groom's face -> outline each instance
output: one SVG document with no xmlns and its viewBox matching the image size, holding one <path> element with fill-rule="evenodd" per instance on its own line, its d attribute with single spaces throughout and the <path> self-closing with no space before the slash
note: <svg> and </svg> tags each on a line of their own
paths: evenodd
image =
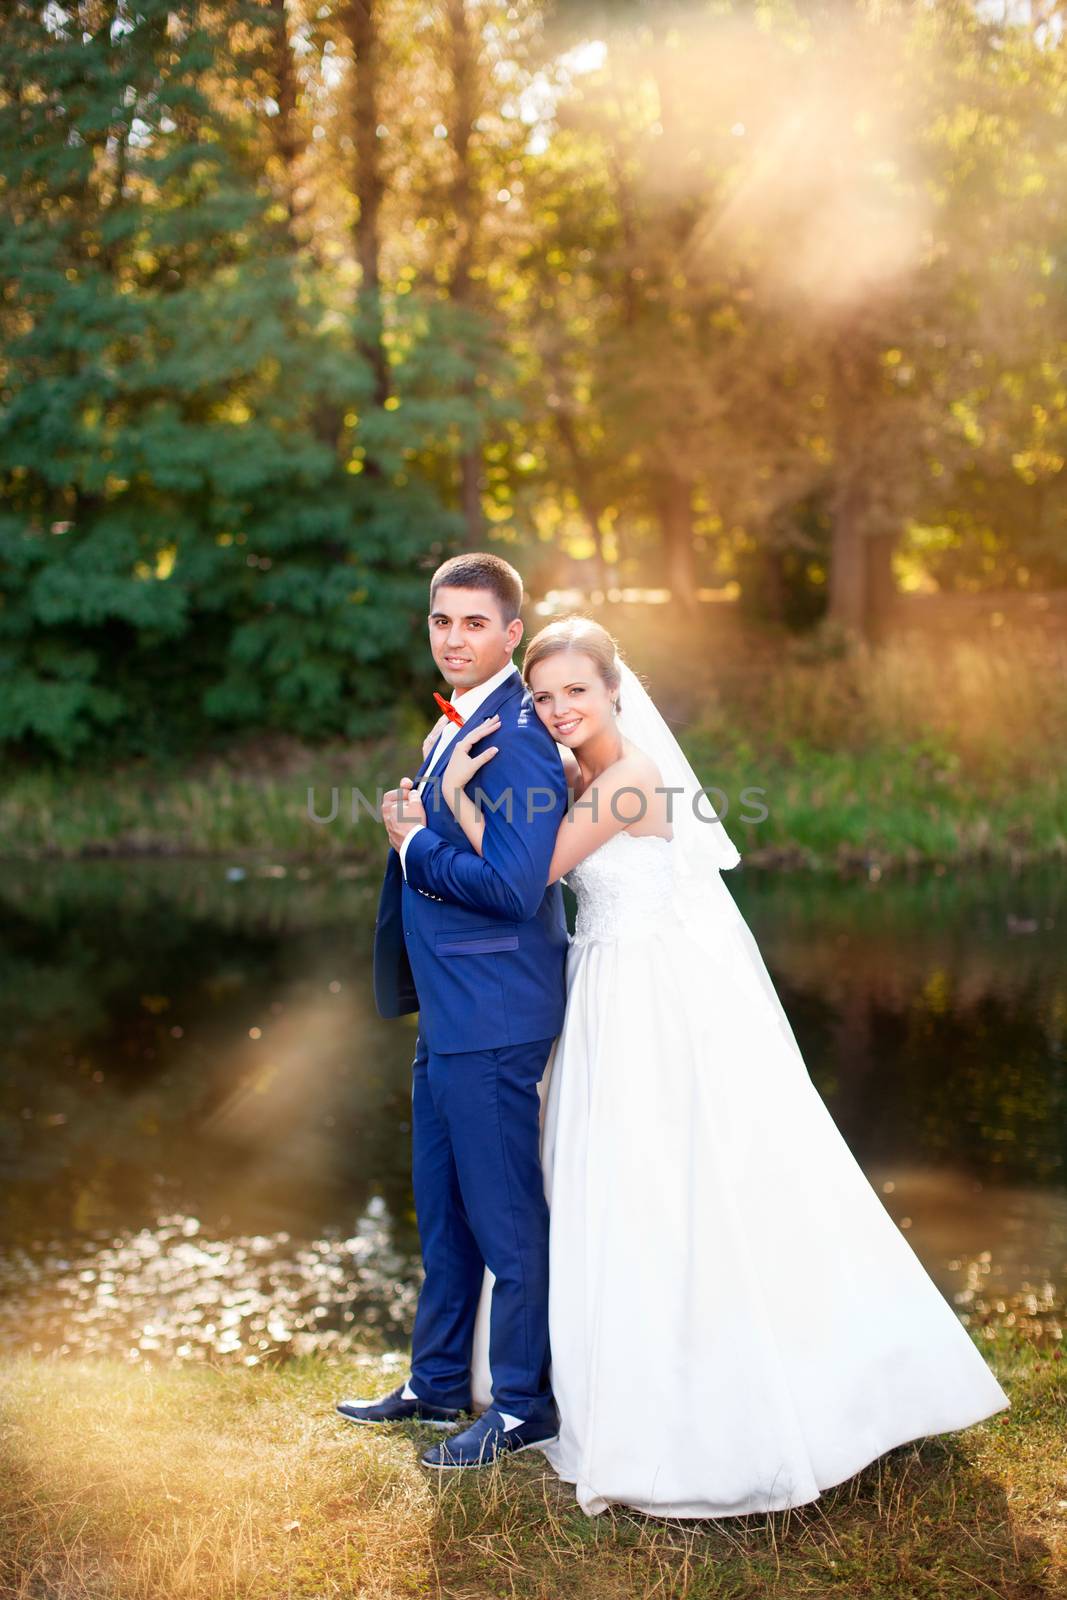
<svg viewBox="0 0 1067 1600">
<path fill-rule="evenodd" d="M 523 625 L 519 618 L 505 622 L 500 603 L 493 591 L 441 585 L 434 595 L 428 620 L 431 651 L 442 676 L 459 692 L 478 686 L 506 665 L 522 635 Z"/>
</svg>

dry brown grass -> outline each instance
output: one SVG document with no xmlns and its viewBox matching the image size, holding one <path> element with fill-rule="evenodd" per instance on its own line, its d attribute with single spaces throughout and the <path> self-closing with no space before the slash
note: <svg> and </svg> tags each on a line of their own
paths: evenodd
<svg viewBox="0 0 1067 1600">
<path fill-rule="evenodd" d="M 420 1429 L 362 1430 L 347 1425 L 332 1411 L 335 1398 L 360 1388 L 391 1387 L 391 1374 L 314 1360 L 271 1371 L 185 1369 L 135 1370 L 113 1361 L 48 1361 L 15 1355 L 0 1366 L 4 1476 L 0 1500 L 0 1591 L 7 1600 L 376 1600 L 423 1596 L 478 1600 L 504 1595 L 536 1600 L 647 1600 L 652 1597 L 849 1596 L 1024 1600 L 1067 1594 L 1067 1456 L 1064 1366 L 1053 1352 L 1001 1337 L 993 1362 L 1013 1398 L 1012 1411 L 975 1428 L 893 1451 L 848 1482 L 795 1512 L 701 1523 L 658 1521 L 618 1510 L 588 1519 L 535 1451 L 474 1474 L 438 1479 L 419 1466 Z"/>
</svg>

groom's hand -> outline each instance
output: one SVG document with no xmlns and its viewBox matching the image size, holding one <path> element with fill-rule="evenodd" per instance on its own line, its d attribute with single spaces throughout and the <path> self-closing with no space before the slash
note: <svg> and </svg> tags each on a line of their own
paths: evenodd
<svg viewBox="0 0 1067 1600">
<path fill-rule="evenodd" d="M 407 834 L 415 828 L 426 824 L 426 815 L 420 796 L 413 792 L 413 780 L 406 776 L 401 779 L 400 788 L 387 791 L 384 795 L 381 814 L 391 845 L 398 850 Z"/>
</svg>

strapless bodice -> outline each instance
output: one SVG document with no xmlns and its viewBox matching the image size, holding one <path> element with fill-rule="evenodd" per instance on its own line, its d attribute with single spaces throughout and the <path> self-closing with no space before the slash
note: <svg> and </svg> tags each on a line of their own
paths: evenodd
<svg viewBox="0 0 1067 1600">
<path fill-rule="evenodd" d="M 673 913 L 673 841 L 657 835 L 636 835 L 623 831 L 613 835 L 566 874 L 566 882 L 576 895 L 577 913 L 572 945 L 580 945 L 592 940 L 612 940 L 624 937 L 649 937 Z"/>
</svg>

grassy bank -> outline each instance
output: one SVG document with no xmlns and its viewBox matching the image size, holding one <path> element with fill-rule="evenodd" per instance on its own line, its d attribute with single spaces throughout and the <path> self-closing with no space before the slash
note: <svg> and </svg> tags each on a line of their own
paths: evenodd
<svg viewBox="0 0 1067 1600">
<path fill-rule="evenodd" d="M 0 1592 L 14 1600 L 85 1596 L 97 1600 L 320 1600 L 335 1596 L 554 1600 L 832 1596 L 964 1600 L 987 1594 L 1011 1600 L 1067 1593 L 1067 1474 L 1063 1430 L 1067 1377 L 1059 1349 L 1028 1342 L 1002 1328 L 982 1348 L 1012 1400 L 1011 1410 L 963 1432 L 901 1446 L 812 1504 L 791 1512 L 697 1523 L 656 1521 L 618 1510 L 587 1519 L 536 1451 L 475 1474 L 435 1478 L 416 1464 L 424 1430 L 357 1430 L 335 1416 L 332 1403 L 343 1393 L 385 1391 L 397 1378 L 372 1358 L 295 1363 L 275 1370 L 132 1369 L 117 1362 L 53 1361 L 11 1355 L 0 1362 L 4 1471 L 0 1476 Z"/>
<path fill-rule="evenodd" d="M 1067 856 L 1067 646 L 1015 638 L 981 644 L 908 639 L 844 659 L 813 657 L 810 644 L 753 641 L 751 649 L 731 651 L 729 670 L 704 657 L 672 684 L 670 661 L 651 674 L 700 776 L 712 789 L 733 838 L 750 864 L 886 870 L 918 862 L 1018 861 Z M 201 758 L 179 770 L 152 771 L 135 764 L 105 774 L 22 771 L 10 775 L 0 799 L 0 857 L 151 853 L 379 861 L 383 846 L 381 828 L 365 809 L 352 821 L 352 789 L 369 797 L 414 769 L 426 721 L 411 715 L 394 740 L 310 749 L 290 740 L 246 741 L 220 757 Z M 341 809 L 335 821 L 318 824 L 309 817 L 309 790 L 319 815 L 329 814 L 335 788 Z"/>
</svg>

